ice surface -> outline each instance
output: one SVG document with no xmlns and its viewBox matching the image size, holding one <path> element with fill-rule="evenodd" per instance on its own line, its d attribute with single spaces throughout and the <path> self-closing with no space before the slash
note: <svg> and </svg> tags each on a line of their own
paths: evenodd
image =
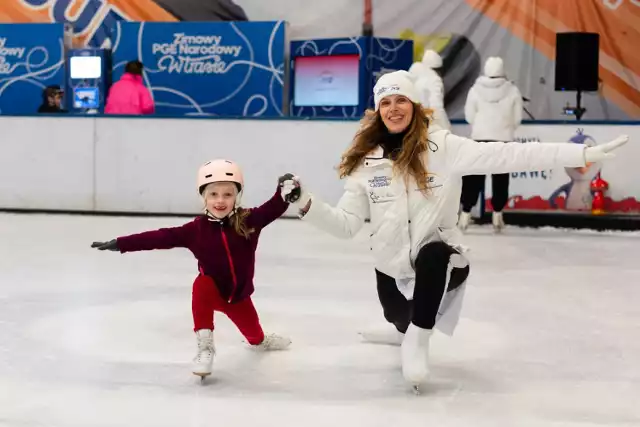
<svg viewBox="0 0 640 427">
<path fill-rule="evenodd" d="M 296 220 L 280 220 L 264 231 L 259 249 L 254 299 L 266 330 L 289 335 L 294 341 L 289 351 L 263 354 L 247 351 L 239 333 L 223 315 L 216 316 L 218 353 L 213 375 L 203 387 L 189 369 L 196 349 L 190 311 L 191 286 L 197 267 L 186 249 L 122 255 L 89 249 L 92 241 L 185 222 L 186 218 L 139 218 L 0 214 L 0 426 L 111 426 L 281 426 L 422 426 L 572 426 L 640 426 L 640 246 L 637 234 L 510 229 L 496 237 L 486 228 L 473 228 L 466 241 L 472 248 L 472 273 L 460 325 L 453 339 L 437 333 L 432 342 L 432 380 L 422 396 L 414 396 L 401 378 L 398 348 L 363 344 L 356 333 L 366 327 L 385 325 L 378 305 L 366 229 L 353 241 L 340 241 Z"/>
</svg>

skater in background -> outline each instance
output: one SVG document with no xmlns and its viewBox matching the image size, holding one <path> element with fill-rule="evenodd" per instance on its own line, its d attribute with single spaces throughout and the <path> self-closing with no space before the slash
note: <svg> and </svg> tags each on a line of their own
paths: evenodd
<svg viewBox="0 0 640 427">
<path fill-rule="evenodd" d="M 536 170 L 558 166 L 577 167 L 611 156 L 608 152 L 625 143 L 628 138 L 624 137 L 598 147 L 586 148 L 573 144 L 560 143 L 528 144 L 478 143 L 473 140 L 457 136 L 430 123 L 429 112 L 419 104 L 419 96 L 407 71 L 397 71 L 381 76 L 374 88 L 375 111 L 367 111 L 352 144 L 343 155 L 339 168 L 340 176 L 346 179 L 344 194 L 334 208 L 310 193 L 299 177 L 284 182 L 292 189 L 291 181 L 300 185 L 301 195 L 295 203 L 303 220 L 338 237 L 353 238 L 369 217 L 371 225 L 370 247 L 374 258 L 378 295 L 385 319 L 395 327 L 388 333 L 369 332 L 363 336 L 368 340 L 401 345 L 403 377 L 416 388 L 427 378 L 429 342 L 434 326 L 451 335 L 457 323 L 466 281 L 470 270 L 461 239 L 462 235 L 456 226 L 463 175 Z"/>
<path fill-rule="evenodd" d="M 505 143 L 515 140 L 515 132 L 520 125 L 522 120 L 523 102 L 521 94 L 517 87 L 506 78 L 502 59 L 498 57 L 491 57 L 485 62 L 484 75 L 478 78 L 468 94 L 465 109 L 465 116 L 472 129 L 471 138 L 479 142 L 499 141 Z M 462 208 L 458 225 L 461 230 L 466 230 L 470 222 L 471 210 L 477 202 L 485 182 L 485 175 L 470 175 L 464 177 L 461 200 Z M 493 209 L 492 222 L 496 231 L 502 230 L 505 226 L 502 211 L 508 202 L 509 188 L 509 173 L 504 173 L 492 174 L 492 205 Z"/>
<path fill-rule="evenodd" d="M 143 77 L 144 67 L 141 61 L 135 60 L 127 63 L 125 67 L 125 72 L 118 82 L 114 83 L 110 89 L 105 108 L 105 114 L 132 115 L 152 115 L 155 111 L 155 107 L 153 99 L 149 90 L 144 84 Z"/>
<path fill-rule="evenodd" d="M 416 62 L 410 67 L 409 72 L 411 74 L 421 105 L 433 110 L 433 121 L 442 128 L 451 131 L 452 128 L 446 111 L 444 102 L 445 94 L 444 84 L 439 72 L 443 64 L 442 59 L 438 53 L 433 50 L 427 49 L 423 55 L 422 61 Z"/>
<path fill-rule="evenodd" d="M 118 251 L 122 253 L 162 249 L 183 248 L 189 249 L 197 259 L 199 272 L 193 285 L 192 302 L 192 311 L 198 350 L 193 362 L 193 373 L 203 378 L 211 374 L 215 349 L 213 332 L 215 311 L 225 313 L 241 332 L 252 347 L 263 350 L 281 350 L 287 348 L 291 342 L 288 338 L 272 334 L 265 336 L 251 298 L 254 288 L 255 254 L 261 230 L 282 215 L 290 204 L 284 200 L 285 187 L 279 185 L 274 195 L 263 205 L 250 209 L 239 207 L 244 187 L 243 175 L 239 166 L 229 160 L 214 160 L 203 165 L 198 172 L 197 189 L 204 201 L 204 214 L 180 227 L 166 228 L 122 237 L 106 242 L 93 242 L 92 247 L 102 250 Z M 293 189 L 289 188 L 285 190 L 289 195 Z"/>
</svg>

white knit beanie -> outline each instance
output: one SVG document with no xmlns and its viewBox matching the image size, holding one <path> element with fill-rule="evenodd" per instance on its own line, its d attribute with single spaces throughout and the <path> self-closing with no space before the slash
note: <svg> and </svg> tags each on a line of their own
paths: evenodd
<svg viewBox="0 0 640 427">
<path fill-rule="evenodd" d="M 420 102 L 418 96 L 414 87 L 411 74 L 404 70 L 399 70 L 381 76 L 375 85 L 373 89 L 375 109 L 377 112 L 381 100 L 385 97 L 393 95 L 401 95 L 405 96 L 415 103 Z"/>
<path fill-rule="evenodd" d="M 489 57 L 486 61 L 484 68 L 484 74 L 488 77 L 492 78 L 501 77 L 505 77 L 504 70 L 504 65 L 503 60 L 499 57 Z"/>
<path fill-rule="evenodd" d="M 414 84 L 418 80 L 425 74 L 428 67 L 427 67 L 421 62 L 414 62 L 411 66 L 408 71 L 413 82 Z"/>
<path fill-rule="evenodd" d="M 424 55 L 423 53 L 422 63 L 429 68 L 434 69 L 441 68 L 443 64 L 442 58 L 438 53 L 433 50 L 425 50 Z"/>
</svg>

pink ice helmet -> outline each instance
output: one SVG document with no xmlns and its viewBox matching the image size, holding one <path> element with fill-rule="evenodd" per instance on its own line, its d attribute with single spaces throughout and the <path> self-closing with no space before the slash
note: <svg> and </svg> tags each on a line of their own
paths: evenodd
<svg viewBox="0 0 640 427">
<path fill-rule="evenodd" d="M 231 182 L 235 183 L 238 189 L 238 193 L 242 191 L 244 184 L 243 174 L 241 169 L 235 162 L 224 159 L 216 159 L 208 162 L 201 166 L 198 172 L 197 180 L 198 192 L 201 195 L 207 185 L 212 183 L 221 182 Z"/>
</svg>

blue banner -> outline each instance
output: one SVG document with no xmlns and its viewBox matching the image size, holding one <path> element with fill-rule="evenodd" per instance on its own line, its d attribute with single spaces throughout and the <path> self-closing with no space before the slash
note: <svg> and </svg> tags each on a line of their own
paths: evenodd
<svg viewBox="0 0 640 427">
<path fill-rule="evenodd" d="M 63 88 L 64 80 L 64 57 L 63 24 L 0 24 L 0 114 L 35 114 L 43 100 L 42 95 L 44 88 L 50 85 L 58 85 Z"/>
<path fill-rule="evenodd" d="M 196 22 L 160 23 L 118 22 L 113 39 L 113 83 L 119 79 L 127 62 L 136 59 L 141 61 L 145 68 L 144 79 L 154 98 L 157 113 L 171 115 L 196 115 L 269 117 L 286 115 L 284 99 L 286 28 L 285 21 L 271 22 Z"/>
<path fill-rule="evenodd" d="M 366 67 L 369 74 L 369 79 L 367 93 L 367 108 L 374 108 L 374 103 L 373 88 L 379 77 L 384 74 L 398 70 L 408 70 L 411 66 L 413 62 L 413 41 L 400 39 L 378 38 L 371 38 L 368 53 Z"/>
</svg>

